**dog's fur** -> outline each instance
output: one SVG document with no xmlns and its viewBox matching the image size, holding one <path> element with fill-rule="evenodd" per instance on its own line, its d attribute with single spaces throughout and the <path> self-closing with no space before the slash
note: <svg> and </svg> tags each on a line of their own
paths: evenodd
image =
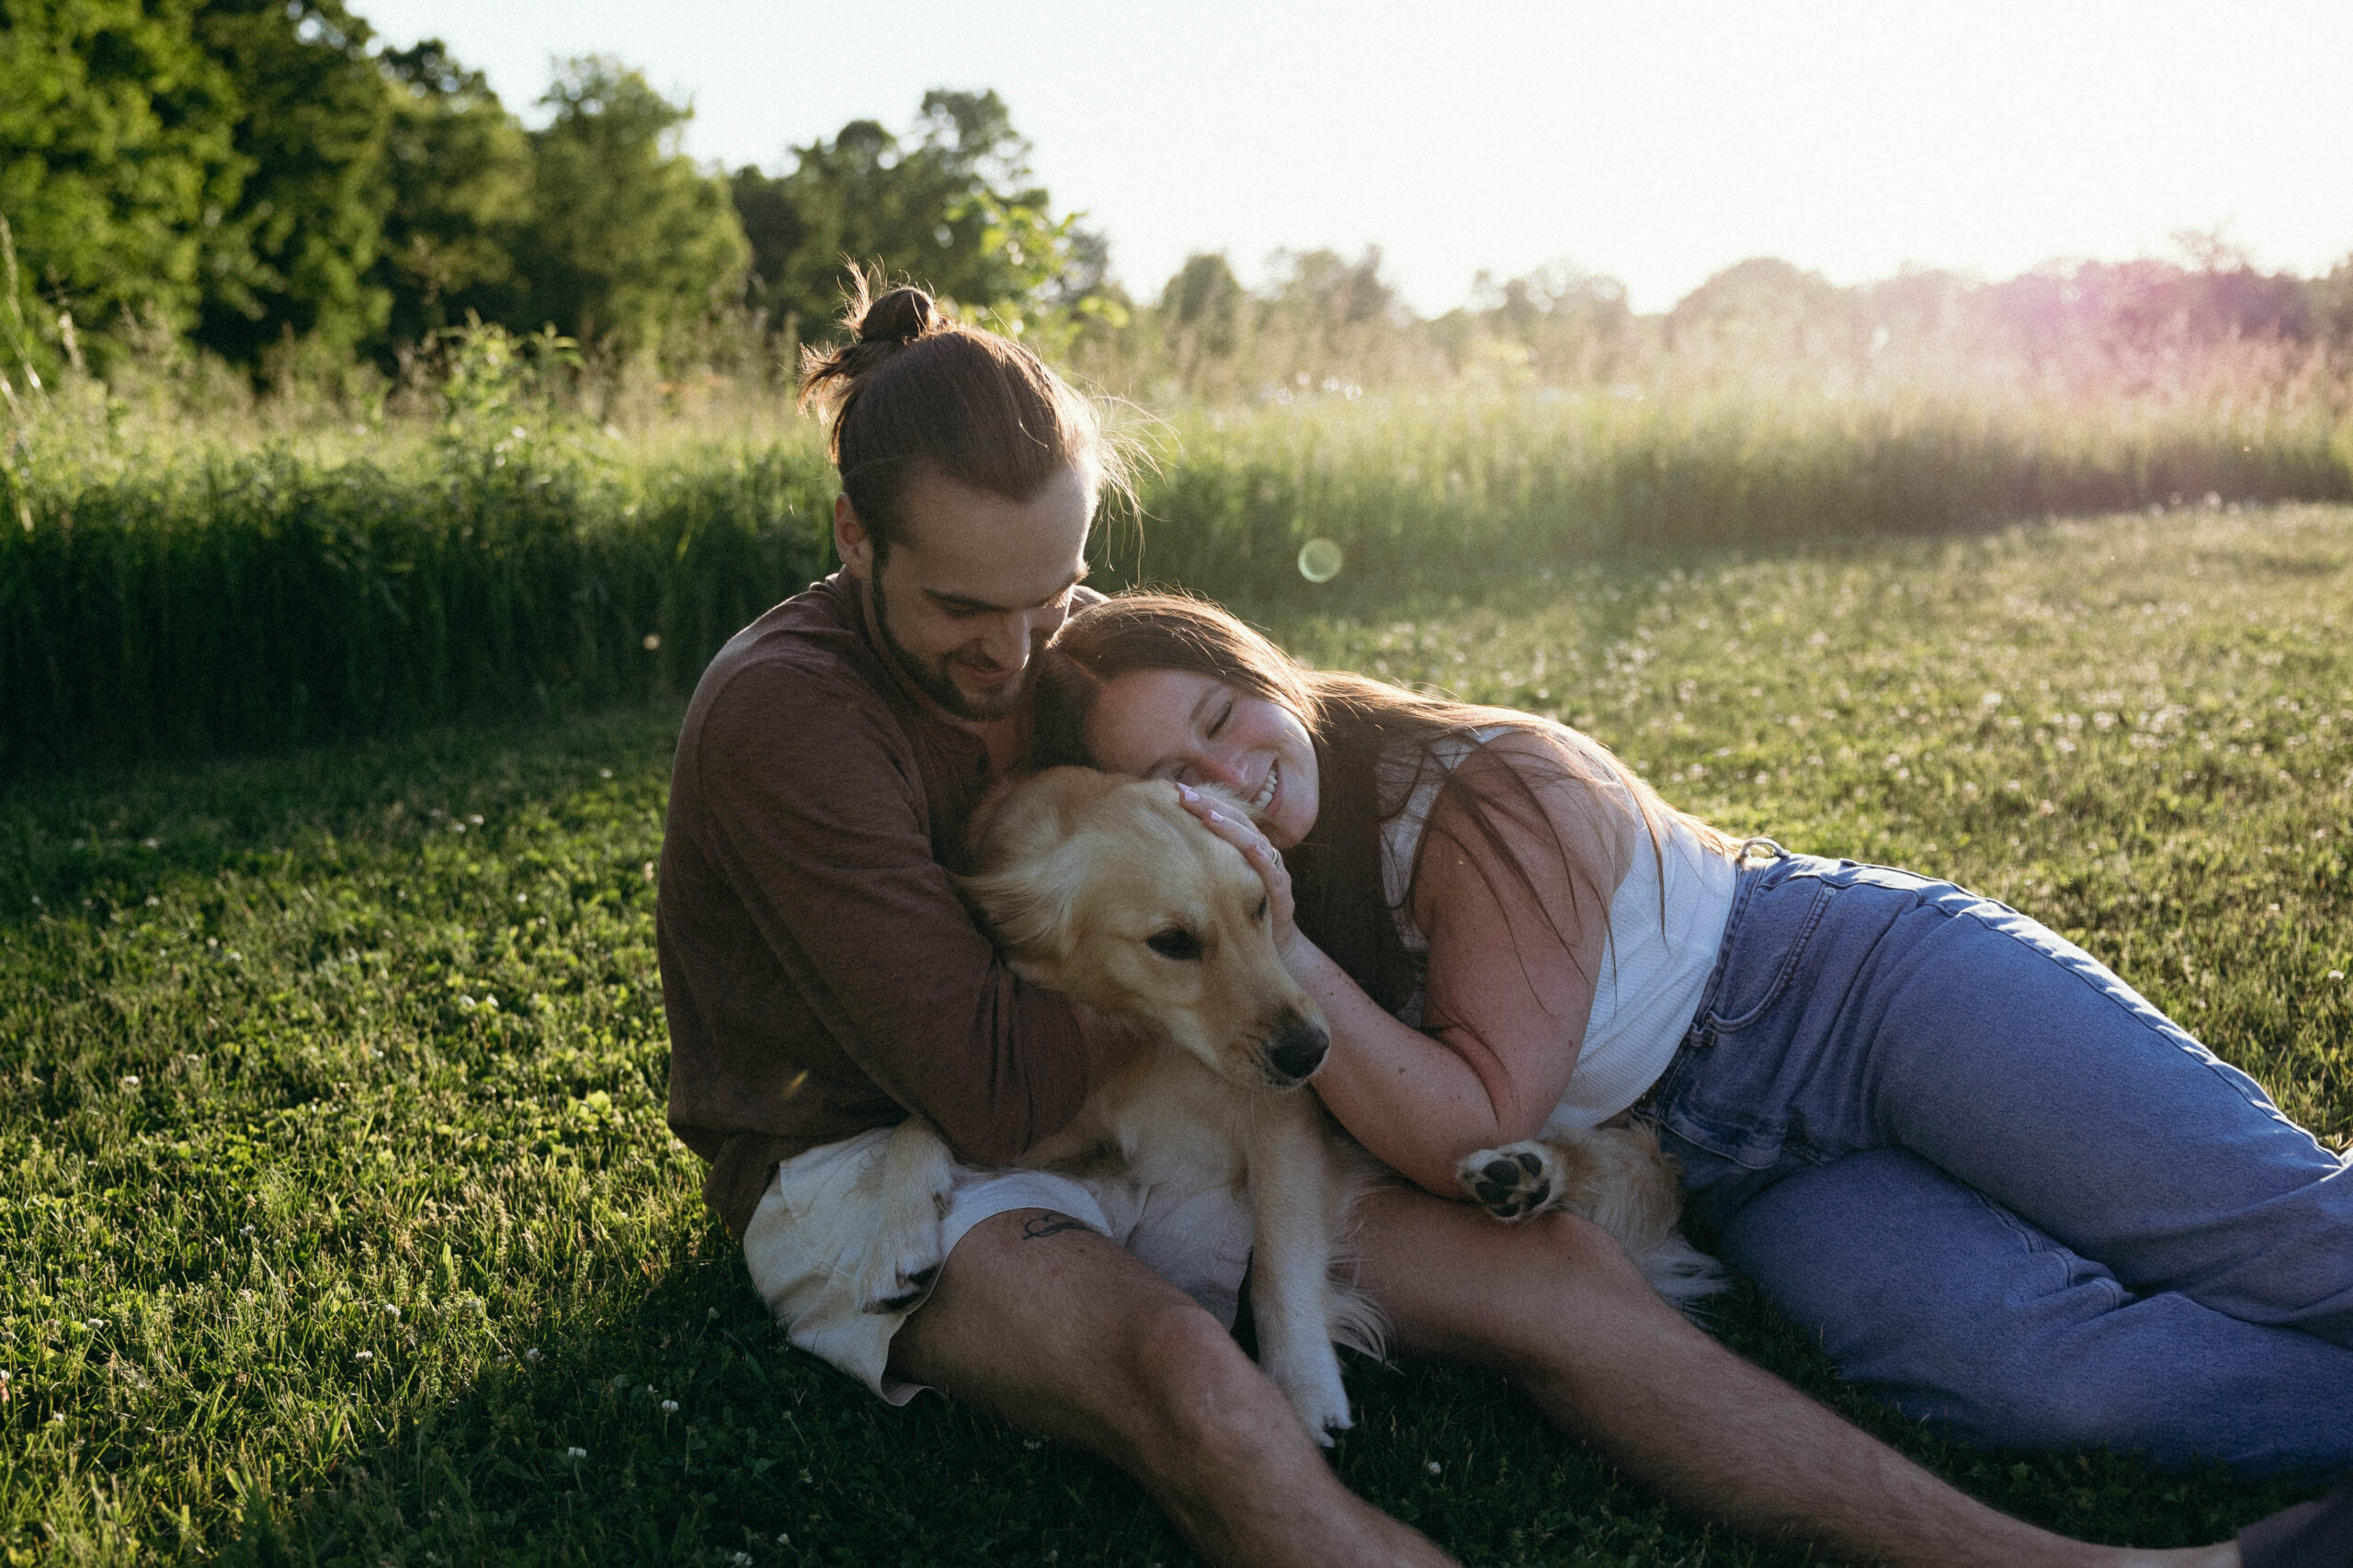
<svg viewBox="0 0 2353 1568">
<path fill-rule="evenodd" d="M 1335 1274 L 1350 1205 L 1374 1178 L 1372 1164 L 1330 1125 L 1314 1096 L 1296 1092 L 1324 1058 L 1329 1036 L 1319 1008 L 1286 972 L 1274 946 L 1263 882 L 1245 859 L 1181 806 L 1174 786 L 1068 767 L 1047 770 L 987 801 L 971 826 L 976 870 L 962 886 L 1023 977 L 1145 1028 L 1156 1041 L 1091 1095 L 1072 1124 L 1025 1156 L 1029 1164 L 1086 1174 L 1115 1166 L 1142 1183 L 1222 1177 L 1245 1197 L 1254 1222 L 1252 1291 L 1261 1364 L 1319 1441 L 1351 1424 L 1334 1343 L 1378 1354 L 1384 1329 L 1376 1308 Z M 869 1251 L 858 1291 L 868 1311 L 898 1312 L 918 1299 L 941 1261 L 939 1219 L 953 1178 L 949 1150 L 924 1118 L 911 1117 L 892 1136 L 883 1163 L 886 1222 Z"/>
</svg>

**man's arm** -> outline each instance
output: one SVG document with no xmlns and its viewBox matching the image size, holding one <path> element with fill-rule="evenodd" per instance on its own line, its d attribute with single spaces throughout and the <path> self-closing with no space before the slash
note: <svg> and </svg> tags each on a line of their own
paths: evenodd
<svg viewBox="0 0 2353 1568">
<path fill-rule="evenodd" d="M 1017 979 L 977 927 L 934 856 L 917 781 L 897 725 L 856 681 L 763 663 L 739 671 L 706 710 L 680 766 L 694 767 L 709 825 L 710 850 L 779 962 L 817 1006 L 838 1046 L 893 1099 L 929 1117 L 961 1160 L 1002 1165 L 1071 1118 L 1087 1088 L 1087 1051 L 1067 1003 Z"/>
</svg>

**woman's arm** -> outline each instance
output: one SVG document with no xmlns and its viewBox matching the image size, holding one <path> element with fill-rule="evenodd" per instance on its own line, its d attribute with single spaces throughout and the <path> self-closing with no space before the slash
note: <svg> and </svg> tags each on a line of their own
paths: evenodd
<svg viewBox="0 0 2353 1568">
<path fill-rule="evenodd" d="M 1392 1018 L 1322 951 L 1290 927 L 1289 878 L 1248 823 L 1214 823 L 1267 878 L 1288 967 L 1323 1008 L 1335 1038 L 1331 1057 L 1313 1084 L 1339 1119 L 1378 1157 L 1435 1194 L 1459 1196 L 1453 1164 L 1471 1150 L 1530 1137 L 1541 1127 L 1574 1072 L 1604 950 L 1608 900 L 1624 872 L 1635 820 L 1559 771 L 1558 742 L 1540 733 L 1503 734 L 1462 764 L 1464 785 L 1494 782 L 1474 770 L 1512 767 L 1526 779 L 1544 822 L 1503 810 L 1487 813 L 1519 872 L 1478 829 L 1458 788 L 1444 791 L 1431 818 L 1411 895 L 1415 921 L 1429 939 L 1425 1034 Z"/>
</svg>

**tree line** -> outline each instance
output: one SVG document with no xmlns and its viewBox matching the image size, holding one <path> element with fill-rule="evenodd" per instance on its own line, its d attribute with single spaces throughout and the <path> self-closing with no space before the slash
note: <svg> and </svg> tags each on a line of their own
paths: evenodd
<svg viewBox="0 0 2353 1568">
<path fill-rule="evenodd" d="M 1766 381 L 1832 391 L 1938 378 L 2075 392 L 2140 392 L 2221 364 L 2229 375 L 2282 376 L 2324 360 L 2336 381 L 2353 355 L 2353 258 L 2313 278 L 2266 272 L 2211 236 L 2188 236 L 2180 260 L 2072 264 L 1993 283 L 1933 270 L 1847 289 L 1769 257 L 1727 268 L 1661 315 L 1638 315 L 1618 281 L 1561 264 L 1514 278 L 1480 278 L 1469 304 L 1429 319 L 1405 306 L 1373 250 L 1281 252 L 1247 285 L 1223 254 L 1199 253 L 1142 302 L 1110 277 L 1106 238 L 1054 207 L 1003 101 L 993 91 L 931 91 L 903 131 L 864 118 L 792 151 L 789 169 L 706 169 L 679 151 L 689 107 L 669 101 L 621 62 L 593 56 L 561 63 L 531 129 L 439 41 L 389 48 L 343 0 L 0 0 L 0 371 L 85 361 L 99 373 L 159 344 L 195 348 L 256 378 L 292 362 L 398 367 L 443 332 L 473 319 L 516 335 L 559 334 L 608 362 L 756 358 L 787 375 L 799 341 L 824 335 L 838 305 L 846 258 L 915 280 L 1113 386 L 1150 397 L 1286 399 L 1444 381 L 1631 388 Z"/>
<path fill-rule="evenodd" d="M 837 307 L 844 256 L 929 279 L 943 293 L 978 307 L 1073 306 L 1102 275 L 1102 241 L 1052 211 L 1004 104 L 994 92 L 930 92 L 904 135 L 865 119 L 800 149 L 787 173 L 706 171 L 678 151 L 678 132 L 691 114 L 620 62 L 595 56 L 563 62 L 541 100 L 547 123 L 529 130 L 478 73 L 434 40 L 391 49 L 341 0 L 0 0 L 0 210 L 13 241 L 15 290 L 0 310 L 15 357 L 38 368 L 83 353 L 98 366 L 162 334 L 253 370 L 283 347 L 383 360 L 471 315 L 525 334 L 544 327 L 621 355 L 656 353 L 699 324 L 728 312 L 777 328 L 824 322 Z"/>
</svg>

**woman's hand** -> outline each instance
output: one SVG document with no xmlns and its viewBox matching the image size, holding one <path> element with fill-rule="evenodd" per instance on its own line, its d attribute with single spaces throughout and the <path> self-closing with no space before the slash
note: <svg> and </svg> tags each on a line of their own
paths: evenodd
<svg viewBox="0 0 2353 1568">
<path fill-rule="evenodd" d="M 1265 883 L 1272 933 L 1279 956 L 1290 967 L 1302 948 L 1313 948 L 1301 937 L 1295 922 L 1295 902 L 1290 875 L 1279 853 L 1239 807 L 1180 783 L 1176 787 L 1181 803 L 1206 824 L 1211 832 L 1238 849 Z"/>
</svg>

